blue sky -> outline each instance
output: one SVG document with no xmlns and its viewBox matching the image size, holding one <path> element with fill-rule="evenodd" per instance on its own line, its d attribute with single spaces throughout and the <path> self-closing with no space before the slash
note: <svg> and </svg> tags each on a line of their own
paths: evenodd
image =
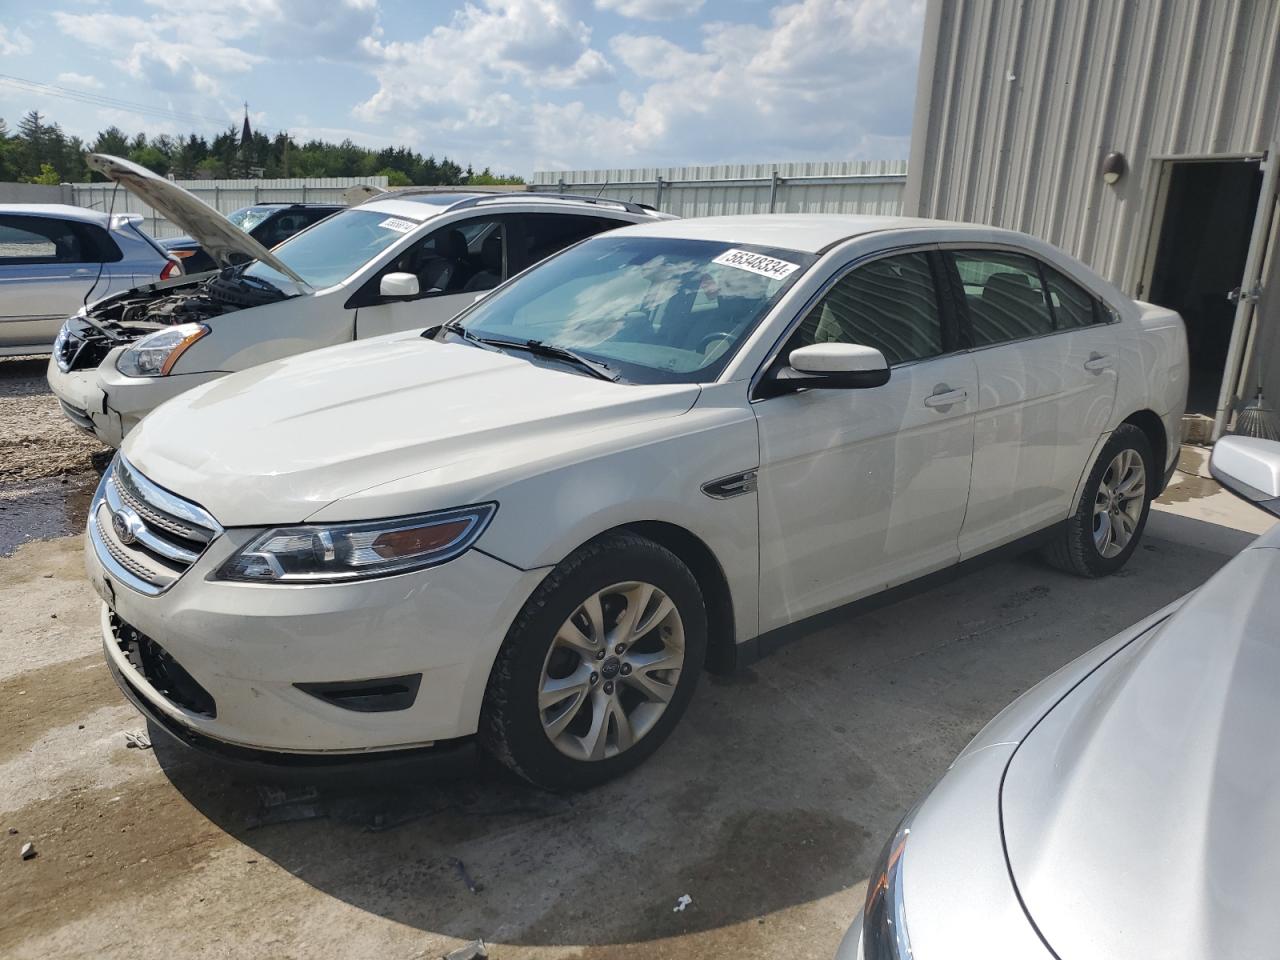
<svg viewBox="0 0 1280 960">
<path fill-rule="evenodd" d="M 536 169 L 653 166 L 792 160 L 899 159 L 907 156 L 924 0 L 799 0 L 772 4 L 755 0 L 434 0 L 218 0 L 212 3 L 136 0 L 31 3 L 0 0 L 0 115 L 13 127 L 24 112 L 36 108 L 83 138 L 112 123 L 129 131 L 214 133 L 240 117 L 246 99 L 256 128 L 371 145 L 402 144 L 462 162 L 527 175 Z M 127 104 L 88 103 L 4 78 L 8 76 Z"/>
</svg>

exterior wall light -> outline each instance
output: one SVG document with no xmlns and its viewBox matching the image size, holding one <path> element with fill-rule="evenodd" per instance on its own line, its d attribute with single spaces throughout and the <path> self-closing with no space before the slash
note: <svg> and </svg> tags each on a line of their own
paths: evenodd
<svg viewBox="0 0 1280 960">
<path fill-rule="evenodd" d="M 1127 163 L 1123 154 L 1119 152 L 1111 152 L 1103 160 L 1100 172 L 1105 183 L 1112 185 L 1119 181 L 1127 169 Z"/>
</svg>

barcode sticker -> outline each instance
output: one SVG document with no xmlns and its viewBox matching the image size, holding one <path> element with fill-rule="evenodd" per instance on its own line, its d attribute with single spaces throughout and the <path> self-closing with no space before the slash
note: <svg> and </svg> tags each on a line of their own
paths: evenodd
<svg viewBox="0 0 1280 960">
<path fill-rule="evenodd" d="M 733 267 L 774 279 L 783 279 L 799 268 L 798 264 L 732 247 L 711 261 L 717 264 Z"/>
<path fill-rule="evenodd" d="M 401 233 L 408 233 L 417 228 L 419 224 L 410 220 L 394 217 L 390 217 L 380 222 L 378 226 Z"/>
</svg>

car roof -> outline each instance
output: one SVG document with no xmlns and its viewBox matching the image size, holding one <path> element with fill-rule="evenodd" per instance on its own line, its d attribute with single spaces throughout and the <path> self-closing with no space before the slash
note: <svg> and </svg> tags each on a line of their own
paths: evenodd
<svg viewBox="0 0 1280 960">
<path fill-rule="evenodd" d="M 28 204 L 0 203 L 0 214 L 47 217 L 74 220 L 98 225 L 106 228 L 111 220 L 105 213 L 87 208 L 73 205 L 48 203 L 44 204 Z"/>
<path fill-rule="evenodd" d="M 291 208 L 295 207 L 312 208 L 341 208 L 346 205 L 338 202 L 327 203 L 323 202 L 266 201 L 249 204 L 245 209 L 266 208 Z"/>
<path fill-rule="evenodd" d="M 668 220 L 625 227 L 621 231 L 633 236 L 693 239 L 769 246 L 810 253 L 820 253 L 838 243 L 864 235 L 896 230 L 917 230 L 923 228 L 945 229 L 949 233 L 969 231 L 989 237 L 993 232 L 1006 233 L 1010 239 L 1024 240 L 1023 235 L 986 226 L 908 217 L 830 214 L 756 214 Z"/>
<path fill-rule="evenodd" d="M 468 208 L 482 209 L 489 206 L 506 205 L 566 208 L 624 218 L 637 217 L 656 220 L 675 219 L 669 214 L 664 214 L 647 205 L 608 198 L 555 193 L 501 192 L 428 192 L 429 188 L 404 188 L 369 197 L 358 205 L 362 207 L 421 218 L 425 215 L 431 217 L 449 211 Z M 428 212 L 421 209 L 421 205 L 437 208 Z"/>
</svg>

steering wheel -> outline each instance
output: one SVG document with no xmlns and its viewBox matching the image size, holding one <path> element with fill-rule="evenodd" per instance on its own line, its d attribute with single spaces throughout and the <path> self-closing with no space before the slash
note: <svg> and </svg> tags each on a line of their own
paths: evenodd
<svg viewBox="0 0 1280 960">
<path fill-rule="evenodd" d="M 708 347 L 718 340 L 731 340 L 734 335 L 732 332 L 718 331 L 706 335 L 700 340 L 696 352 L 705 354 Z"/>
</svg>

